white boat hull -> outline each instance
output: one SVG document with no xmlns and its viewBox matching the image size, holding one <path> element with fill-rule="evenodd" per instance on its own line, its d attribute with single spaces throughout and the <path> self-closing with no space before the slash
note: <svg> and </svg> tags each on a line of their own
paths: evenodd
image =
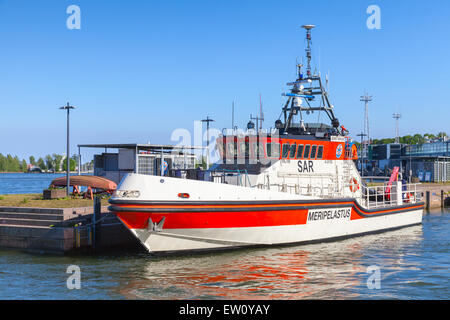
<svg viewBox="0 0 450 320">
<path fill-rule="evenodd" d="M 326 241 L 411 226 L 422 223 L 423 203 L 411 203 L 369 210 L 364 208 L 353 198 L 334 199 L 302 196 L 297 195 L 209 182 L 187 180 L 172 178 L 138 175 L 130 175 L 121 185 L 122 189 L 138 188 L 144 194 L 137 198 L 128 199 L 113 197 L 110 201 L 111 205 L 110 209 L 139 240 L 149 252 L 163 252 L 224 249 L 251 246 L 263 246 Z M 181 199 L 178 195 L 187 191 L 191 194 L 189 199 Z"/>
<path fill-rule="evenodd" d="M 229 228 L 174 229 L 158 232 L 154 232 L 147 229 L 130 229 L 149 252 L 164 252 L 223 249 L 239 247 L 296 244 L 336 240 L 361 235 L 392 230 L 422 223 L 422 209 L 392 215 L 388 215 L 366 219 L 351 220 L 337 222 L 323 221 L 302 225 L 255 227 Z"/>
</svg>

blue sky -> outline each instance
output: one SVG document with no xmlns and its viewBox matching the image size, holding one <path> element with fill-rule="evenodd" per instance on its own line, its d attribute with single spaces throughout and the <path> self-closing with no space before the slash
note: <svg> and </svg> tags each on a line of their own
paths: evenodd
<svg viewBox="0 0 450 320">
<path fill-rule="evenodd" d="M 450 2 L 446 0 L 422 1 L 330 1 L 152 1 L 50 0 L 40 1 L 0 0 L 0 153 L 26 157 L 65 152 L 65 113 L 57 108 L 69 102 L 78 107 L 71 115 L 72 154 L 76 152 L 76 143 L 170 143 L 170 133 L 177 128 L 193 129 L 193 121 L 209 116 L 216 120 L 215 126 L 219 129 L 231 126 L 231 102 L 236 102 L 236 122 L 243 128 L 251 115 L 258 111 L 261 92 L 266 119 L 264 127 L 271 127 L 279 115 L 287 82 L 294 78 L 296 59 L 304 55 L 304 32 L 299 26 L 303 24 L 314 24 L 318 26 L 313 31 L 313 65 L 319 66 L 323 74 L 330 72 L 330 92 L 336 115 L 355 138 L 363 127 L 363 104 L 359 100 L 365 89 L 374 96 L 370 109 L 371 132 L 373 138 L 392 137 L 395 133 L 394 112 L 401 112 L 400 135 L 450 130 L 448 97 L 450 66 L 449 58 Z M 81 30 L 68 30 L 66 8 L 73 3 L 81 8 Z M 368 30 L 366 8 L 373 3 L 381 8 L 381 30 Z"/>
</svg>

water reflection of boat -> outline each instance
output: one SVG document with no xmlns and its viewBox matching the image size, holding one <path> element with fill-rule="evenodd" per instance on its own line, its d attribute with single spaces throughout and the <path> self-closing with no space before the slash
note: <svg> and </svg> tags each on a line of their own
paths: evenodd
<svg viewBox="0 0 450 320">
<path fill-rule="evenodd" d="M 336 242 L 299 246 L 287 246 L 276 248 L 242 250 L 237 252 L 224 252 L 220 254 L 170 257 L 155 259 L 138 258 L 133 267 L 128 266 L 123 275 L 123 283 L 119 282 L 117 292 L 128 299 L 199 299 L 203 298 L 236 299 L 342 299 L 359 298 L 365 295 L 386 294 L 385 290 L 381 292 L 368 291 L 366 286 L 368 265 L 378 265 L 382 268 L 383 286 L 395 286 L 392 280 L 400 281 L 394 274 L 400 272 L 416 271 L 420 266 L 418 262 L 405 259 L 422 239 L 422 226 L 415 226 L 378 235 L 373 235 Z M 139 278 L 130 282 L 129 278 Z"/>
<path fill-rule="evenodd" d="M 130 174 L 123 179 L 116 193 L 110 200 L 110 208 L 150 252 L 161 252 L 223 249 L 252 246 L 262 246 L 335 240 L 358 235 L 389 230 L 421 223 L 423 207 L 413 184 L 403 187 L 396 181 L 381 198 L 369 196 L 378 190 L 364 184 L 355 164 L 357 157 L 356 147 L 349 136 L 347 129 L 339 123 L 320 74 L 311 71 L 311 25 L 306 25 L 307 55 L 306 75 L 301 64 L 297 65 L 297 79 L 287 84 L 292 88 L 285 94 L 286 102 L 282 110 L 283 118 L 275 121 L 275 129 L 269 132 L 255 131 L 255 124 L 249 123 L 247 132 L 240 134 L 232 130 L 218 138 L 217 146 L 222 158 L 197 180 Z M 331 124 L 305 122 L 314 114 L 323 114 Z"/>
</svg>

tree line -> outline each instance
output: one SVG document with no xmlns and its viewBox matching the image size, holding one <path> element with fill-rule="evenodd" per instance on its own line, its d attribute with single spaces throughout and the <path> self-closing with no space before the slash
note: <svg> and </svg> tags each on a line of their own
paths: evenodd
<svg viewBox="0 0 450 320">
<path fill-rule="evenodd" d="M 20 160 L 17 156 L 13 156 L 9 154 L 5 156 L 0 153 L 0 172 L 27 172 L 29 168 L 29 164 L 35 167 L 39 168 L 43 171 L 48 171 L 59 172 L 66 171 L 67 166 L 67 162 L 63 160 L 65 160 L 65 156 L 57 154 L 47 155 L 43 158 L 41 157 L 37 159 L 33 156 L 29 156 L 28 162 L 24 159 Z M 78 156 L 74 155 L 69 159 L 70 165 L 70 170 L 73 171 L 76 169 Z"/>
<path fill-rule="evenodd" d="M 429 141 L 437 139 L 442 139 L 448 136 L 446 132 L 440 132 L 436 135 L 428 133 L 427 133 L 423 135 L 419 134 L 412 135 L 408 135 L 401 137 L 399 137 L 399 143 L 404 144 L 416 145 L 417 144 L 423 144 Z M 386 144 L 395 143 L 395 138 L 386 138 L 384 139 L 374 139 L 372 140 L 372 144 Z"/>
</svg>

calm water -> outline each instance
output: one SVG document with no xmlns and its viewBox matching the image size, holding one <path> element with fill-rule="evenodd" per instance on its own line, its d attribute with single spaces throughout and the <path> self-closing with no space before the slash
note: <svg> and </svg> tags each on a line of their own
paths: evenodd
<svg viewBox="0 0 450 320">
<path fill-rule="evenodd" d="M 52 174 L 18 173 L 0 173 L 0 194 L 12 194 L 35 193 L 42 193 L 43 189 L 48 188 L 52 180 L 59 177 L 65 176 L 65 174 Z"/>
<path fill-rule="evenodd" d="M 113 254 L 82 256 L 61 256 L 30 254 L 11 251 L 0 251 L 0 299 L 449 299 L 450 244 L 449 239 L 450 211 L 446 209 L 424 214 L 423 225 L 411 227 L 381 234 L 354 238 L 338 242 L 303 246 L 240 250 L 223 253 L 170 257 L 153 257 L 143 253 L 118 252 Z M 78 265 L 81 270 L 81 289 L 68 290 L 66 286 L 68 265 Z M 367 282 L 371 274 L 366 272 L 369 266 L 380 267 L 380 289 L 368 289 Z M 4 190 L 3 181 L 0 177 L 0 190 Z"/>
</svg>

